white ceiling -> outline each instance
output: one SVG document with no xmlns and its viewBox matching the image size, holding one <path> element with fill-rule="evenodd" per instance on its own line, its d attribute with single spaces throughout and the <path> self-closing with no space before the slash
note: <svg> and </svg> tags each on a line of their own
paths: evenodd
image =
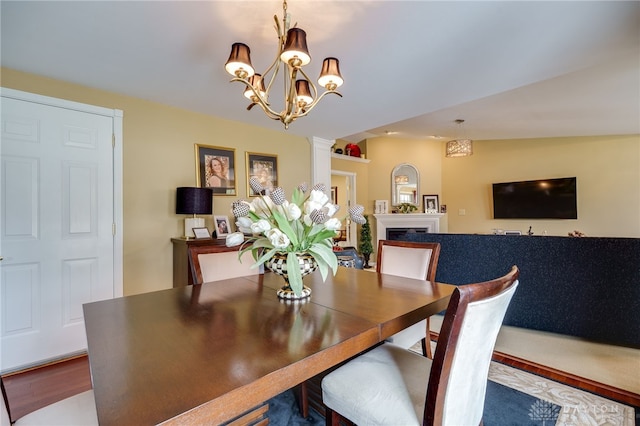
<svg viewBox="0 0 640 426">
<path fill-rule="evenodd" d="M 392 131 L 403 137 L 427 138 L 432 135 L 495 139 L 640 133 L 640 1 L 329 1 L 288 0 L 288 9 L 294 22 L 307 31 L 312 63 L 305 68 L 315 79 L 324 56 L 338 56 L 345 84 L 339 89 L 344 98 L 328 95 L 309 115 L 293 123 L 287 131 L 296 135 L 359 141 Z M 246 42 L 251 48 L 253 65 L 258 71 L 266 69 L 275 56 L 277 42 L 272 15 L 283 15 L 279 1 L 13 1 L 1 0 L 1 62 L 2 66 L 273 129 L 284 129 L 280 123 L 268 119 L 257 107 L 248 112 L 240 83 L 231 83 L 223 67 L 233 42 Z M 461 135 L 453 120 L 466 119 Z"/>
</svg>

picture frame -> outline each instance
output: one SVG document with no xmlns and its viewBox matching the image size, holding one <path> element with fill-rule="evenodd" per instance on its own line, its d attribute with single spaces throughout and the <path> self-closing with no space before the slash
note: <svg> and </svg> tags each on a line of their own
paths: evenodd
<svg viewBox="0 0 640 426">
<path fill-rule="evenodd" d="M 214 195 L 237 196 L 236 185 L 235 149 L 208 145 L 195 144 L 196 179 L 198 187 L 212 188 Z"/>
<path fill-rule="evenodd" d="M 252 177 L 255 177 L 259 179 L 262 186 L 269 190 L 272 190 L 278 186 L 278 174 L 277 155 L 262 153 L 246 152 L 247 194 L 248 197 L 254 197 L 260 195 L 253 190 L 250 185 L 249 182 Z"/>
<path fill-rule="evenodd" d="M 440 211 L 438 195 L 423 195 L 423 199 L 424 213 L 437 213 Z"/>
<path fill-rule="evenodd" d="M 195 239 L 209 239 L 211 238 L 211 234 L 210 234 L 208 229 L 204 227 L 200 228 L 192 228 L 193 232 L 195 236 Z"/>
<path fill-rule="evenodd" d="M 216 235 L 217 239 L 225 239 L 228 234 L 232 232 L 231 227 L 230 221 L 228 216 L 220 215 L 214 215 L 214 223 Z"/>
<path fill-rule="evenodd" d="M 332 204 L 337 205 L 338 203 L 338 188 L 337 186 L 333 186 L 329 189 L 331 189 L 330 195 L 330 199 Z"/>
<path fill-rule="evenodd" d="M 388 212 L 388 200 L 375 200 L 375 214 L 387 214 Z"/>
</svg>

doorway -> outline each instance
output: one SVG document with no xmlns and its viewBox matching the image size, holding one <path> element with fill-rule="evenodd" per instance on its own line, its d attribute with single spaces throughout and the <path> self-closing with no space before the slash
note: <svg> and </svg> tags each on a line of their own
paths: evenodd
<svg viewBox="0 0 640 426">
<path fill-rule="evenodd" d="M 357 247 L 358 242 L 357 233 L 357 224 L 350 220 L 348 212 L 350 207 L 356 205 L 356 173 L 336 170 L 331 170 L 331 178 L 332 194 L 334 190 L 337 192 L 337 203 L 340 207 L 339 213 L 339 217 L 346 217 L 343 225 L 344 235 L 338 243 L 339 246 L 346 247 Z"/>
</svg>

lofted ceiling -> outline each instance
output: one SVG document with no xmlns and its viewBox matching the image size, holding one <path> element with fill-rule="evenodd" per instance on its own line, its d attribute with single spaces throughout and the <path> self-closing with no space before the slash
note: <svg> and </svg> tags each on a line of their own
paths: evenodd
<svg viewBox="0 0 640 426">
<path fill-rule="evenodd" d="M 328 95 L 308 116 L 293 123 L 287 131 L 294 134 L 355 142 L 389 133 L 410 138 L 469 136 L 474 139 L 499 139 L 626 134 L 640 134 L 640 1 L 330 1 L 288 0 L 288 9 L 293 21 L 306 31 L 312 62 L 306 68 L 309 75 L 317 78 L 323 57 L 338 56 L 345 83 L 339 90 L 344 98 Z M 242 41 L 251 47 L 253 66 L 260 72 L 275 58 L 277 39 L 272 15 L 282 16 L 282 3 L 275 1 L 1 1 L 1 66 L 268 128 L 285 131 L 281 123 L 268 119 L 257 107 L 248 112 L 241 84 L 231 82 L 223 67 L 233 42 Z M 461 136 L 453 120 L 466 119 Z"/>
</svg>

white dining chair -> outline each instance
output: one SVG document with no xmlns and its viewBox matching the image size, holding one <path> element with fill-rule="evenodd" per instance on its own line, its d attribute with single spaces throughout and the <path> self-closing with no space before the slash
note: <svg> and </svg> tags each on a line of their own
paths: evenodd
<svg viewBox="0 0 640 426">
<path fill-rule="evenodd" d="M 507 275 L 491 281 L 459 286 L 454 290 L 447 308 L 433 360 L 389 343 L 385 343 L 353 359 L 324 377 L 322 381 L 322 396 L 328 425 L 337 425 L 341 416 L 359 425 L 481 425 L 488 373 L 495 342 L 509 304 L 518 285 L 519 270 L 515 265 Z"/>
<path fill-rule="evenodd" d="M 433 243 L 413 242 L 390 240 L 380 240 L 378 244 L 376 271 L 381 273 L 425 280 L 434 281 L 440 252 L 440 243 Z M 397 333 L 388 339 L 389 342 L 407 349 L 420 341 L 422 345 L 423 355 L 432 358 L 432 351 L 430 341 L 430 319 L 426 319 L 407 328 Z"/>
<path fill-rule="evenodd" d="M 250 251 L 245 252 L 239 259 L 237 250 L 221 252 L 218 246 L 204 245 L 193 245 L 188 248 L 188 259 L 195 285 L 196 284 L 259 274 L 265 270 L 262 266 L 251 268 L 255 261 L 252 256 Z"/>
<path fill-rule="evenodd" d="M 15 426 L 89 426 L 98 425 L 97 414 L 93 390 L 89 390 L 46 406 L 25 415 L 17 419 L 13 424 Z M 10 424 L 8 411 L 4 403 L 2 406 L 2 418 L 0 424 L 5 425 Z"/>
</svg>

